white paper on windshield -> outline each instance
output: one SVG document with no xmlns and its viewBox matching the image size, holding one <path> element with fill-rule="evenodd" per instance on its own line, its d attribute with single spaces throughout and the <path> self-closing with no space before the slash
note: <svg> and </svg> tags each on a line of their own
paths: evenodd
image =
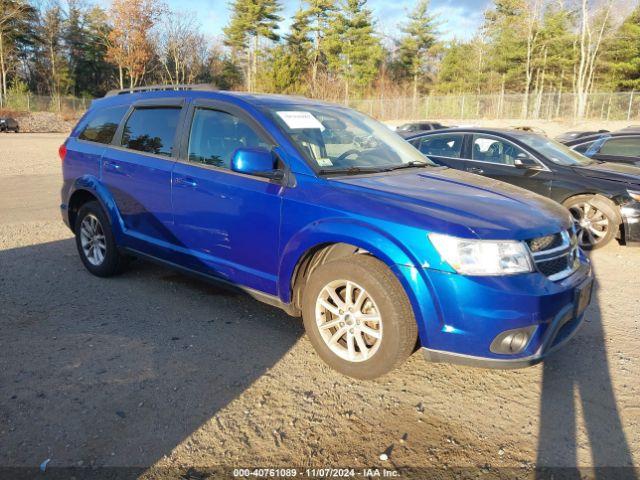
<svg viewBox="0 0 640 480">
<path fill-rule="evenodd" d="M 277 113 L 290 129 L 317 129 L 324 131 L 325 128 L 322 124 L 312 113 L 305 111 L 278 111 Z"/>
<path fill-rule="evenodd" d="M 324 167 L 326 167 L 333 166 L 333 165 L 332 161 L 328 158 L 318 158 L 317 161 L 318 165 Z"/>
</svg>

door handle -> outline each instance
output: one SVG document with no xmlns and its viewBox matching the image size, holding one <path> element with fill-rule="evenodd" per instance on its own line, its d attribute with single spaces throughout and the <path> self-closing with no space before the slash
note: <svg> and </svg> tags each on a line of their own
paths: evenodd
<svg viewBox="0 0 640 480">
<path fill-rule="evenodd" d="M 466 169 L 466 170 L 471 173 L 480 174 L 484 173 L 484 170 L 480 168 L 476 167 L 470 167 Z"/>
<path fill-rule="evenodd" d="M 104 165 L 105 169 L 113 171 L 120 171 L 121 169 L 121 165 L 113 161 L 108 161 L 108 160 L 104 162 Z"/>
<path fill-rule="evenodd" d="M 189 187 L 193 188 L 197 187 L 197 183 L 193 178 L 189 177 L 179 177 L 175 179 L 174 184 L 181 186 Z"/>
</svg>

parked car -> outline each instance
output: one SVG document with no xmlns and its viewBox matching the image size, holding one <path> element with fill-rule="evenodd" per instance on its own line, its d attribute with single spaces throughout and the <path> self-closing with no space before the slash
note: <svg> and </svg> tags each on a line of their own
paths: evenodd
<svg viewBox="0 0 640 480">
<path fill-rule="evenodd" d="M 298 98 L 185 89 L 160 91 L 117 92 L 94 102 L 59 150 L 63 173 L 61 216 L 74 233 L 80 258 L 89 272 L 104 278 L 123 270 L 130 256 L 153 260 L 199 277 L 228 283 L 295 316 L 301 315 L 309 338 L 320 357 L 339 372 L 358 378 L 373 378 L 392 370 L 420 346 L 429 360 L 455 362 L 510 369 L 536 363 L 574 334 L 589 302 L 592 280 L 589 260 L 578 246 L 569 211 L 546 198 L 509 185 L 435 165 L 385 126 L 350 109 Z"/>
<path fill-rule="evenodd" d="M 592 160 L 549 138 L 533 133 L 513 130 L 477 129 L 455 129 L 418 135 L 408 140 L 424 154 L 439 164 L 489 177 L 519 186 L 548 197 L 566 206 L 571 212 L 577 224 L 580 245 L 586 249 L 600 248 L 616 237 L 623 243 L 640 242 L 640 167 Z"/>
<path fill-rule="evenodd" d="M 445 126 L 438 122 L 420 121 L 422 122 L 418 122 L 406 123 L 401 125 L 396 128 L 396 131 L 399 135 L 404 137 L 422 132 L 447 128 Z"/>
<path fill-rule="evenodd" d="M 19 126 L 18 121 L 11 117 L 2 117 L 0 120 L 0 132 L 5 132 L 12 131 L 18 134 L 19 130 Z"/>
<path fill-rule="evenodd" d="M 630 164 L 636 166 L 640 166 L 640 131 L 635 131 L 631 129 L 617 132 L 604 133 L 593 135 L 570 141 L 563 142 L 573 150 L 595 160 L 610 162 Z"/>
<path fill-rule="evenodd" d="M 561 143 L 566 143 L 571 141 L 580 139 L 586 137 L 598 135 L 605 133 L 609 133 L 610 131 L 603 129 L 596 131 L 572 131 L 566 132 L 555 137 L 555 140 Z"/>
</svg>

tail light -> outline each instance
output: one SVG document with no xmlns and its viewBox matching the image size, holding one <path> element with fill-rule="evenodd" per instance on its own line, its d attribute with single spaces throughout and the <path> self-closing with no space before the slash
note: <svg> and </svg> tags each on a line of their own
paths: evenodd
<svg viewBox="0 0 640 480">
<path fill-rule="evenodd" d="M 59 147 L 58 152 L 59 156 L 61 161 L 64 161 L 67 151 L 67 148 L 65 144 L 63 144 Z"/>
</svg>

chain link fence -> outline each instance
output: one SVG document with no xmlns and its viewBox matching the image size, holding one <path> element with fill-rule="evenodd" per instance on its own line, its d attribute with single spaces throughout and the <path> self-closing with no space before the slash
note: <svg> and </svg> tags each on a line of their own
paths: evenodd
<svg viewBox="0 0 640 480">
<path fill-rule="evenodd" d="M 355 100 L 348 102 L 350 106 L 383 121 L 429 119 L 457 119 L 464 120 L 487 119 L 532 119 L 543 120 L 576 118 L 577 96 L 572 93 L 546 93 L 529 95 L 527 114 L 523 114 L 524 94 L 484 95 L 455 95 L 437 96 L 431 95 L 415 99 L 402 97 Z M 594 93 L 587 96 L 585 119 L 640 121 L 640 92 L 623 92 L 621 93 Z M 11 110 L 33 112 L 55 112 L 77 116 L 86 110 L 91 102 L 91 98 L 80 98 L 68 96 L 46 96 L 30 94 L 10 94 L 2 99 L 0 107 Z"/>
<path fill-rule="evenodd" d="M 529 96 L 527 108 L 524 115 L 524 94 L 486 95 L 465 95 L 429 96 L 418 98 L 402 98 L 355 100 L 348 105 L 381 120 L 452 119 L 468 120 L 481 119 L 536 119 L 540 120 L 563 119 L 576 119 L 577 95 L 570 93 L 547 93 Z M 616 120 L 625 120 L 630 121 L 640 119 L 640 93 L 632 92 L 620 93 L 594 93 L 587 96 L 585 119 Z"/>
<path fill-rule="evenodd" d="M 24 112 L 52 112 L 77 116 L 86 110 L 91 102 L 91 98 L 79 98 L 71 96 L 51 96 L 39 95 L 28 93 L 9 93 L 5 96 L 0 98 L 0 108 Z"/>
</svg>

